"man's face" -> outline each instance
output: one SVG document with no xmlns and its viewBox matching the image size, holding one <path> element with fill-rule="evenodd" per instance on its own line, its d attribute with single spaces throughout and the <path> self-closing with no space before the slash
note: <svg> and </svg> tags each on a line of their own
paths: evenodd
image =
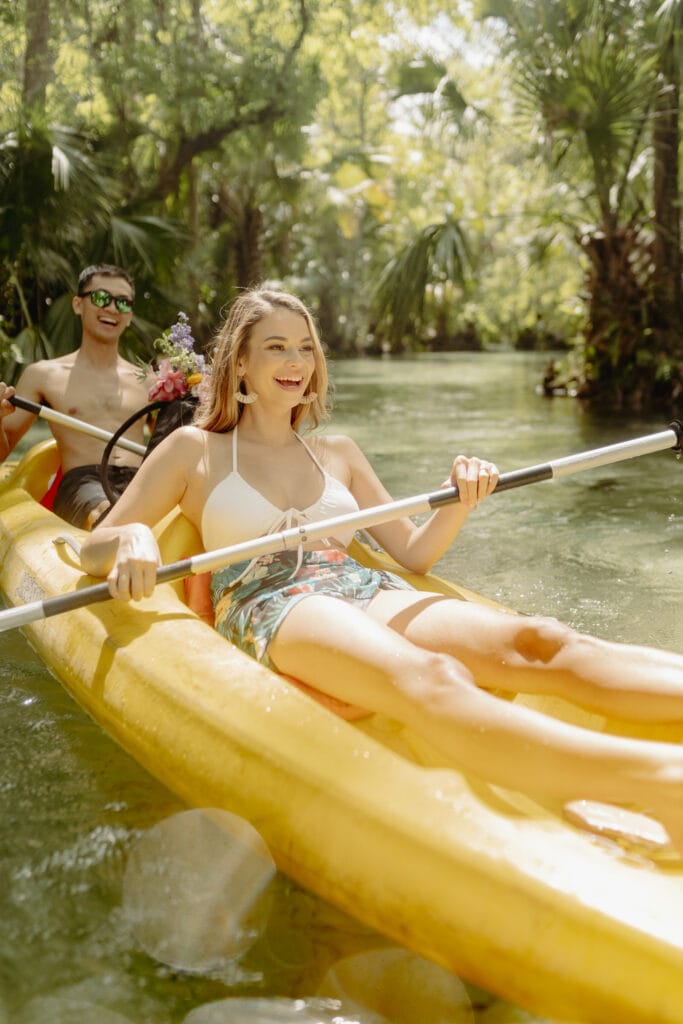
<svg viewBox="0 0 683 1024">
<path fill-rule="evenodd" d="M 115 300 L 120 299 L 128 300 L 132 305 L 133 293 L 130 284 L 123 278 L 95 274 L 84 290 L 90 294 L 73 297 L 72 307 L 76 315 L 81 316 L 83 333 L 102 342 L 116 342 L 133 318 L 133 311 L 122 312 L 117 308 Z M 110 299 L 106 305 L 98 305 L 97 302 L 105 301 L 108 295 Z"/>
</svg>

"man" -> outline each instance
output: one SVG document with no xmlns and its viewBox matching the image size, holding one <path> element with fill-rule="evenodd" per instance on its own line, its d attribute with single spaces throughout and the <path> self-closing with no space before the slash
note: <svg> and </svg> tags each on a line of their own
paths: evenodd
<svg viewBox="0 0 683 1024">
<path fill-rule="evenodd" d="M 72 300 L 73 312 L 81 318 L 82 332 L 80 348 L 64 356 L 36 362 L 24 370 L 16 386 L 17 395 L 113 433 L 126 419 L 148 402 L 148 391 L 153 378 L 141 379 L 138 369 L 119 354 L 119 339 L 132 320 L 135 292 L 133 280 L 125 270 L 109 264 L 99 264 L 85 268 L 79 276 L 77 293 Z M 50 422 L 50 428 L 58 444 L 63 475 L 54 500 L 54 511 L 73 525 L 89 530 L 111 506 L 99 478 L 99 466 L 106 443 L 65 425 Z M 35 420 L 35 414 L 12 406 L 9 400 L 15 393 L 15 389 L 0 382 L 0 461 L 4 461 Z M 141 461 L 140 456 L 116 446 L 110 458 L 108 481 L 114 493 L 119 495 L 131 480 Z M 144 422 L 141 418 L 124 436 L 144 445 Z"/>
</svg>

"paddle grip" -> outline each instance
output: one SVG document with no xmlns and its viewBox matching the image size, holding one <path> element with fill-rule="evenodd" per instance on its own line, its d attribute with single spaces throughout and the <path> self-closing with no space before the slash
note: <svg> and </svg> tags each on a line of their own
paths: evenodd
<svg viewBox="0 0 683 1024">
<path fill-rule="evenodd" d="M 41 411 L 41 405 L 32 401 L 20 397 L 15 395 L 8 399 L 16 408 L 19 408 L 39 415 Z"/>
<path fill-rule="evenodd" d="M 550 463 L 515 470 L 502 474 L 499 479 L 493 493 L 499 492 L 533 483 L 553 479 L 553 467 Z M 433 509 L 442 505 L 451 504 L 459 500 L 456 486 L 441 489 L 428 495 L 429 505 Z"/>
</svg>

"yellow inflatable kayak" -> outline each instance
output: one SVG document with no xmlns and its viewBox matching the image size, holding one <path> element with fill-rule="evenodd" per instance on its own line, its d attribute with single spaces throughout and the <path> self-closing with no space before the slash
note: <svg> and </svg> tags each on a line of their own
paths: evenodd
<svg viewBox="0 0 683 1024">
<path fill-rule="evenodd" d="M 679 1024 L 683 1019 L 683 865 L 643 833 L 639 846 L 592 834 L 522 796 L 494 788 L 442 764 L 423 742 L 392 722 L 373 716 L 351 723 L 236 650 L 186 608 L 181 584 L 165 583 L 137 606 L 105 601 L 25 626 L 29 642 L 77 701 L 139 763 L 191 805 L 225 808 L 248 819 L 264 838 L 281 869 L 307 888 L 403 945 L 512 1002 L 553 1019 L 593 1024 Z M 65 525 L 37 503 L 57 465 L 55 446 L 46 440 L 0 474 L 0 586 L 9 604 L 18 605 L 73 591 L 86 583 L 67 547 L 53 543 Z M 161 525 L 160 541 L 167 563 L 193 553 L 197 536 L 178 514 Z M 590 727 L 625 732 L 624 723 L 609 723 L 566 705 L 546 703 L 546 709 Z M 483 599 L 432 576 L 411 581 L 470 600 Z M 360 547 L 353 553 L 367 560 L 383 558 Z M 658 735 L 679 738 L 675 730 L 660 730 Z"/>
</svg>

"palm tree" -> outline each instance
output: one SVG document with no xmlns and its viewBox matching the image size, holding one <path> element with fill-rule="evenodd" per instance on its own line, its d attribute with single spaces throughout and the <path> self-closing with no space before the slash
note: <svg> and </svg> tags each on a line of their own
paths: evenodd
<svg viewBox="0 0 683 1024">
<path fill-rule="evenodd" d="M 661 346 L 664 350 L 669 349 L 683 359 L 682 334 L 679 328 L 683 311 L 683 298 L 681 292 L 681 232 L 679 190 L 680 98 L 681 30 L 683 26 L 683 3 L 679 0 L 664 0 L 656 15 L 660 80 L 662 85 L 657 94 L 653 137 L 654 157 L 654 204 L 655 226 L 654 256 L 656 268 L 654 294 L 655 308 L 659 311 Z"/>
<path fill-rule="evenodd" d="M 82 140 L 74 133 L 65 128 L 44 129 L 25 123 L 17 130 L 6 132 L 0 139 L 0 282 L 5 298 L 4 335 L 12 338 L 17 364 L 55 354 L 56 346 L 50 342 L 48 323 L 60 310 L 52 310 L 47 300 L 73 288 L 74 270 L 93 233 L 104 226 L 109 214 L 106 185 L 96 170 Z"/>
<path fill-rule="evenodd" d="M 677 325 L 680 301 L 680 244 L 677 201 L 677 83 L 669 53 L 671 35 L 663 47 L 654 30 L 653 5 L 647 0 L 576 0 L 570 6 L 560 0 L 521 0 L 514 4 L 485 0 L 479 6 L 479 15 L 504 18 L 524 113 L 539 124 L 546 155 L 557 175 L 562 175 L 571 200 L 560 214 L 586 257 L 587 316 L 579 393 L 611 406 L 641 408 L 672 402 L 683 383 L 676 362 L 681 354 Z"/>
<path fill-rule="evenodd" d="M 0 330 L 0 369 L 5 380 L 14 380 L 26 363 L 70 351 L 78 341 L 77 323 L 71 312 L 70 302 L 79 269 L 86 264 L 104 261 L 126 266 L 136 278 L 139 292 L 152 292 L 146 306 L 153 312 L 162 310 L 162 321 L 177 310 L 158 287 L 162 271 L 178 250 L 179 233 L 172 224 L 160 218 L 127 215 L 117 207 L 117 185 L 91 153 L 89 141 L 72 130 L 60 127 L 39 128 L 25 122 L 20 129 L 0 135 L 0 289 L 5 299 Z M 130 354 L 147 347 L 160 328 L 136 315 L 133 330 L 123 349 Z"/>
<path fill-rule="evenodd" d="M 470 248 L 462 227 L 452 218 L 432 224 L 417 233 L 413 239 L 391 259 L 379 279 L 375 295 L 376 320 L 384 329 L 392 347 L 398 349 L 406 347 L 409 331 L 419 342 L 421 329 L 425 321 L 426 302 L 431 299 L 432 307 L 431 312 L 440 323 L 444 334 L 450 333 L 448 325 L 448 301 L 453 285 L 465 289 L 471 264 Z"/>
<path fill-rule="evenodd" d="M 46 88 L 53 75 L 54 49 L 50 47 L 52 0 L 27 0 L 24 15 L 25 39 L 20 107 L 15 113 L 13 126 L 0 133 L 0 293 L 3 299 L 0 323 L 0 373 L 5 380 L 14 381 L 25 363 L 71 350 L 78 341 L 77 323 L 69 307 L 79 269 L 90 262 L 116 262 L 129 268 L 142 286 L 159 278 L 159 270 L 172 258 L 177 232 L 165 221 L 151 217 L 133 217 L 122 209 L 119 186 L 107 163 L 89 137 L 75 129 L 49 123 L 46 111 Z M 136 316 L 137 333 L 150 340 L 160 331 Z"/>
<path fill-rule="evenodd" d="M 460 295 L 466 289 L 472 266 L 472 252 L 464 227 L 451 214 L 417 231 L 391 258 L 380 275 L 374 292 L 373 307 L 376 334 L 384 336 L 393 350 L 419 346 L 424 340 L 424 327 L 435 322 L 440 339 L 453 336 L 454 326 L 449 315 L 453 305 L 454 292 Z M 415 96 L 421 102 L 423 114 L 435 129 L 447 131 L 455 126 L 462 131 L 467 131 L 465 114 L 470 107 L 443 63 L 425 55 L 421 60 L 399 65 L 396 72 L 397 82 L 395 97 Z"/>
</svg>

